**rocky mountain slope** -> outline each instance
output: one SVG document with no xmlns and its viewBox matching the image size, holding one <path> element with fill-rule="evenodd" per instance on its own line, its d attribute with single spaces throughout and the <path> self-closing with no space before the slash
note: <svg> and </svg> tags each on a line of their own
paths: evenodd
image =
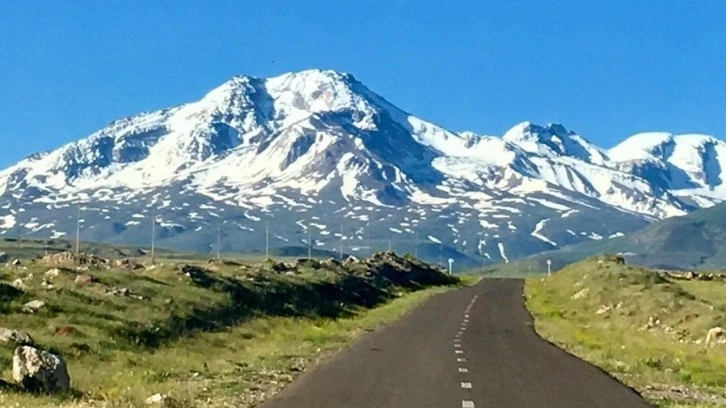
<svg viewBox="0 0 726 408">
<path fill-rule="evenodd" d="M 624 236 L 602 241 L 588 241 L 556 250 L 544 252 L 507 265 L 506 269 L 518 268 L 522 270 L 546 271 L 546 259 L 551 259 L 555 270 L 593 255 L 604 253 L 620 253 L 630 263 L 653 267 L 671 269 L 726 270 L 726 203 L 721 203 L 711 207 L 695 211 L 685 216 L 673 217 L 651 224 L 643 229 Z"/>
<path fill-rule="evenodd" d="M 400 110 L 347 73 L 309 70 L 266 79 L 247 76 L 234 77 L 195 102 L 117 120 L 92 135 L 49 152 L 35 154 L 0 172 L 0 234 L 5 236 L 74 237 L 79 206 L 83 240 L 140 244 L 151 241 L 151 218 L 158 220 L 155 232 L 159 245 L 180 250 L 211 251 L 219 245 L 222 250 L 258 250 L 264 247 L 268 230 L 270 246 L 306 245 L 309 237 L 314 247 L 363 254 L 379 248 L 415 252 L 431 261 L 442 262 L 449 257 L 471 264 L 505 261 L 587 240 L 608 239 L 643 227 L 655 220 L 686 213 L 722 201 L 726 195 L 721 178 L 722 161 L 726 160 L 726 142 L 704 135 L 641 134 L 632 137 L 610 150 L 599 148 L 575 132 L 557 124 L 542 126 L 524 121 L 498 137 L 450 131 Z"/>
</svg>

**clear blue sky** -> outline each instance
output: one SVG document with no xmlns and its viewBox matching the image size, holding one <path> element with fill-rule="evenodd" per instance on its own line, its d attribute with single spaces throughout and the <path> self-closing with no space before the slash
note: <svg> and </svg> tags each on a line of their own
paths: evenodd
<svg viewBox="0 0 726 408">
<path fill-rule="evenodd" d="M 32 152 L 50 149 L 84 136 L 119 117 L 194 100 L 235 73 L 268 76 L 310 68 L 327 68 L 350 72 L 376 92 L 408 111 L 453 130 L 467 130 L 498 135 L 519 121 L 560 122 L 607 148 L 635 131 L 654 130 L 702 132 L 726 136 L 726 1 L 709 1 L 444 1 L 200 0 L 177 2 L 157 1 L 25 0 L 0 2 L 0 167 L 5 167 Z"/>
</svg>

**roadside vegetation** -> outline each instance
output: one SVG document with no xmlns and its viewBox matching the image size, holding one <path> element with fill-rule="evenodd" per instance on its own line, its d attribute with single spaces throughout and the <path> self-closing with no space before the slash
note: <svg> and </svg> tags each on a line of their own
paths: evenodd
<svg viewBox="0 0 726 408">
<path fill-rule="evenodd" d="M 179 407 L 251 407 L 274 394 L 313 364 L 344 346 L 361 333 L 397 319 L 427 297 L 474 280 L 463 281 L 407 256 L 403 258 L 392 253 L 379 253 L 366 260 L 350 259 L 344 262 L 305 260 L 289 263 L 270 261 L 255 263 L 227 261 L 191 264 L 165 261 L 150 267 L 129 260 L 112 262 L 86 255 L 81 260 L 68 254 L 44 260 L 12 262 L 0 269 L 0 314 L 2 327 L 29 333 L 37 347 L 63 357 L 67 364 L 73 391 L 60 395 L 46 396 L 28 392 L 12 381 L 13 346 L 0 344 L 0 407 L 124 407 L 145 406 L 148 398 L 158 394 L 158 406 Z M 38 299 L 44 305 L 29 311 L 27 303 Z"/>
<path fill-rule="evenodd" d="M 528 307 L 535 319 L 536 330 L 543 337 L 572 353 L 604 369 L 626 384 L 634 388 L 659 407 L 726 407 L 726 345 L 720 337 L 707 346 L 705 340 L 709 330 L 719 327 L 726 327 L 726 280 L 719 274 L 698 273 L 677 274 L 625 265 L 622 258 L 617 256 L 599 256 L 567 267 L 548 278 L 532 278 L 527 281 L 525 292 Z"/>
</svg>

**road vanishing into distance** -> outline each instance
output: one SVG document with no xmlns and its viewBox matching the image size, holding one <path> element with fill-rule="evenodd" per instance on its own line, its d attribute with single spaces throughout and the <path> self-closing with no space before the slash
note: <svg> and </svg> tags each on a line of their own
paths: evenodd
<svg viewBox="0 0 726 408">
<path fill-rule="evenodd" d="M 486 279 L 474 286 L 435 296 L 394 324 L 363 335 L 351 346 L 303 375 L 262 406 L 268 408 L 543 408 L 621 408 L 652 407 L 636 393 L 597 368 L 563 351 L 538 337 L 534 331 L 532 319 L 525 307 L 522 280 Z"/>
</svg>

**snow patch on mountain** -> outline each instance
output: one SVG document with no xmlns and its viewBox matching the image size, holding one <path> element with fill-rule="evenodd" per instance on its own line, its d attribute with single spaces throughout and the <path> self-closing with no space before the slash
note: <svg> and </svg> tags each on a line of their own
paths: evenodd
<svg viewBox="0 0 726 408">
<path fill-rule="evenodd" d="M 532 231 L 530 235 L 547 243 L 553 246 L 553 247 L 557 247 L 557 243 L 554 242 L 545 236 L 541 234 L 541 232 L 544 227 L 549 220 L 550 219 L 543 219 L 538 222 L 535 227 L 534 231 Z"/>
<path fill-rule="evenodd" d="M 504 244 L 500 242 L 497 244 L 501 258 L 506 262 L 504 263 L 509 263 L 509 260 L 506 255 L 505 250 Z"/>
</svg>

